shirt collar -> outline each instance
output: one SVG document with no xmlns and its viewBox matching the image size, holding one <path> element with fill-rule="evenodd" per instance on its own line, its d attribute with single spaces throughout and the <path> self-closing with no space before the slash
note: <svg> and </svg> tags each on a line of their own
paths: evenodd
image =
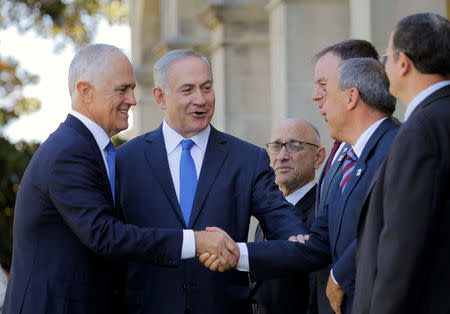
<svg viewBox="0 0 450 314">
<path fill-rule="evenodd" d="M 93 121 L 84 115 L 72 109 L 70 113 L 72 115 L 81 121 L 88 129 L 92 134 L 97 144 L 101 150 L 104 150 L 108 144 L 110 140 L 110 139 L 106 132 L 103 128 Z"/>
<path fill-rule="evenodd" d="M 299 200 L 303 198 L 306 193 L 314 187 L 315 183 L 316 182 L 312 181 L 301 187 L 292 193 L 287 196 L 286 195 L 286 200 L 293 205 L 297 204 Z"/>
<path fill-rule="evenodd" d="M 164 119 L 162 127 L 163 136 L 164 138 L 167 154 L 170 154 L 180 143 L 185 138 L 174 130 L 167 124 L 166 119 Z M 205 153 L 207 144 L 208 142 L 211 128 L 209 124 L 205 129 L 190 138 L 192 139 L 197 146 L 201 149 L 203 153 Z"/>
<path fill-rule="evenodd" d="M 360 158 L 360 157 L 365 146 L 372 135 L 378 127 L 387 117 L 386 117 L 379 120 L 374 123 L 367 129 L 362 133 L 352 148 L 358 158 Z"/>
<path fill-rule="evenodd" d="M 430 95 L 439 89 L 445 86 L 450 85 L 450 80 L 444 80 L 429 86 L 414 97 L 412 101 L 408 104 L 404 115 L 404 121 L 406 121 L 422 101 Z"/>
</svg>

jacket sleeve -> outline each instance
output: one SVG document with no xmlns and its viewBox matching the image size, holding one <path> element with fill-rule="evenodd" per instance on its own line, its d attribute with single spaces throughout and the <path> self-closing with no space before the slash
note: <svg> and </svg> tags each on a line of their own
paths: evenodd
<svg viewBox="0 0 450 314">
<path fill-rule="evenodd" d="M 181 260 L 182 230 L 169 229 L 139 228 L 133 225 L 125 224 L 112 216 L 113 209 L 108 200 L 107 188 L 103 185 L 102 174 L 100 164 L 85 145 L 78 145 L 75 153 L 73 147 L 60 150 L 50 167 L 48 193 L 59 213 L 64 221 L 83 244 L 98 255 L 121 259 L 126 259 L 168 266 L 177 266 Z"/>
</svg>

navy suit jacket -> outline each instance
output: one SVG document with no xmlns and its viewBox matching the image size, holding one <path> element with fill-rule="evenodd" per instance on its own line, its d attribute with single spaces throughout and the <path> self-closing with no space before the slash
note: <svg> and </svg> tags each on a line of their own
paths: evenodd
<svg viewBox="0 0 450 314">
<path fill-rule="evenodd" d="M 390 151 L 373 181 L 362 210 L 358 231 L 357 268 L 355 296 L 353 310 L 355 314 L 383 314 L 450 313 L 450 262 L 449 240 L 450 236 L 450 85 L 436 91 L 423 100 L 400 129 Z"/>
<path fill-rule="evenodd" d="M 276 314 L 280 313 L 287 314 L 307 314 L 310 298 L 310 278 L 308 272 L 300 272 L 287 277 L 257 282 L 252 292 L 253 297 L 252 301 L 254 309 L 254 314 Z M 295 204 L 296 211 L 298 218 L 304 222 L 309 229 L 312 225 L 315 215 L 315 202 L 316 184 Z M 255 241 L 264 241 L 264 235 L 259 225 L 258 226 L 255 233 Z"/>
<path fill-rule="evenodd" d="M 365 194 L 374 175 L 385 156 L 398 130 L 399 122 L 391 118 L 386 118 L 374 132 L 365 146 L 361 155 L 357 161 L 353 172 L 342 194 L 339 186 L 332 187 L 334 195 L 326 206 L 325 210 L 314 222 L 310 233 L 311 237 L 307 245 L 285 241 L 262 242 L 256 243 L 248 243 L 250 270 L 251 279 L 260 279 L 285 275 L 294 270 L 315 270 L 333 261 L 333 274 L 345 293 L 343 308 L 343 313 L 350 313 L 353 294 L 355 277 L 356 231 L 358 221 Z"/>
<path fill-rule="evenodd" d="M 332 164 L 327 174 L 325 176 L 325 167 L 324 167 L 320 176 L 316 193 L 316 216 L 320 215 L 325 209 L 327 203 L 329 203 L 333 196 L 330 192 L 333 191 L 332 187 L 339 185 L 342 174 L 342 168 L 347 152 L 352 146 L 346 142 L 345 144 Z M 317 314 L 335 314 L 331 307 L 328 299 L 326 295 L 326 288 L 332 264 L 331 264 L 313 273 L 313 274 L 316 279 L 315 291 L 312 293 L 313 297 L 317 299 Z"/>
<path fill-rule="evenodd" d="M 17 196 L 15 210 L 12 266 L 6 294 L 3 313 L 8 314 L 74 313 L 85 314 L 102 314 L 121 313 L 125 275 L 123 258 L 169 266 L 177 266 L 180 262 L 182 230 L 160 230 L 140 229 L 135 226 L 125 224 L 119 219 L 121 215 L 114 205 L 106 169 L 99 149 L 92 134 L 77 118 L 69 115 L 66 120 L 38 149 L 24 173 Z"/>
<path fill-rule="evenodd" d="M 154 131 L 143 135 L 123 145 L 118 150 L 117 157 L 121 186 L 120 190 L 121 200 L 128 222 L 147 227 L 186 228 L 201 230 L 208 226 L 216 226 L 222 228 L 236 241 L 245 242 L 247 238 L 250 218 L 253 214 L 260 222 L 269 239 L 286 239 L 300 230 L 305 231 L 304 225 L 295 215 L 293 207 L 285 199 L 275 182 L 274 173 L 269 164 L 269 159 L 265 150 L 226 134 L 219 132 L 212 127 L 200 173 L 191 215 L 188 226 L 186 226 L 179 206 L 171 176 L 161 126 Z M 183 314 L 188 307 L 191 314 L 206 313 L 251 313 L 251 305 L 249 299 L 250 288 L 247 274 L 233 269 L 222 273 L 209 271 L 194 258 L 182 261 L 181 267 L 172 269 L 140 264 L 130 264 L 126 291 L 127 313 L 160 313 Z"/>
</svg>

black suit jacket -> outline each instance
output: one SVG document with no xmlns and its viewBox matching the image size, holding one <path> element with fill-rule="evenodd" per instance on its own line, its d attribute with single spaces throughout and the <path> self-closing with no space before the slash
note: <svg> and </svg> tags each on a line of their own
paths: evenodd
<svg viewBox="0 0 450 314">
<path fill-rule="evenodd" d="M 3 314 L 43 314 L 48 313 L 69 314 L 107 314 L 122 313 L 121 305 L 123 297 L 122 292 L 125 282 L 125 270 L 124 258 L 168 266 L 176 266 L 180 264 L 181 254 L 182 230 L 160 230 L 140 229 L 135 226 L 124 224 L 120 219 L 120 214 L 114 205 L 108 177 L 101 153 L 91 132 L 75 116 L 69 115 L 66 120 L 38 149 L 27 168 L 21 181 L 16 201 L 14 223 L 14 236 L 12 265 L 4 305 Z"/>
<path fill-rule="evenodd" d="M 252 302 L 254 307 L 254 313 L 263 314 L 276 314 L 280 313 L 287 314 L 306 314 L 308 309 L 310 285 L 309 274 L 307 273 L 298 272 L 293 274 L 288 277 L 257 282 L 252 292 L 253 296 Z M 314 219 L 316 184 L 295 204 L 296 213 L 299 218 L 310 228 Z M 264 235 L 260 226 L 258 225 L 255 235 L 255 241 L 264 241 Z"/>
<path fill-rule="evenodd" d="M 365 201 L 360 220 L 358 231 L 358 243 L 356 289 L 353 314 L 450 313 L 450 251 L 449 247 L 450 231 L 450 86 L 446 86 L 433 93 L 422 102 L 400 129 L 389 153 L 373 182 Z"/>
</svg>

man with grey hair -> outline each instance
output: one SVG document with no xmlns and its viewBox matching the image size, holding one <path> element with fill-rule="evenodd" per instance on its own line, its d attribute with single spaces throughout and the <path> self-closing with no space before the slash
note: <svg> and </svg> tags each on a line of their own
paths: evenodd
<svg viewBox="0 0 450 314">
<path fill-rule="evenodd" d="M 330 77 L 327 84 L 325 101 L 320 110 L 328 122 L 331 137 L 351 144 L 352 148 L 347 154 L 341 177 L 340 184 L 333 187 L 332 195 L 322 214 L 315 219 L 310 231 L 310 239 L 306 244 L 287 241 L 274 241 L 247 243 L 250 275 L 252 280 L 268 279 L 292 274 L 292 271 L 311 271 L 316 270 L 332 262 L 331 276 L 327 288 L 327 295 L 335 313 L 351 313 L 352 301 L 354 292 L 356 229 L 362 203 L 372 178 L 388 150 L 400 124 L 390 117 L 395 108 L 395 100 L 389 93 L 389 83 L 382 65 L 378 61 L 367 58 L 356 58 L 343 61 L 336 72 Z M 242 257 L 237 265 L 244 268 L 248 265 L 241 265 Z"/>
<path fill-rule="evenodd" d="M 63 123 L 36 151 L 22 178 L 16 201 L 14 223 L 14 235 L 12 265 L 5 298 L 4 313 L 41 314 L 50 313 L 105 314 L 123 313 L 124 283 L 126 270 L 124 262 L 131 260 L 168 267 L 179 266 L 182 258 L 191 257 L 183 255 L 184 239 L 189 230 L 141 228 L 124 222 L 121 210 L 117 206 L 115 159 L 115 150 L 110 137 L 127 128 L 129 109 L 136 104 L 134 90 L 136 84 L 132 65 L 128 59 L 117 47 L 97 43 L 81 49 L 74 58 L 69 69 L 69 87 L 72 103 L 72 110 Z M 224 233 L 200 231 L 190 235 L 195 239 L 196 253 L 209 252 L 217 254 L 235 246 L 234 242 Z M 149 202 L 146 208 L 152 208 Z"/>
<path fill-rule="evenodd" d="M 265 150 L 217 130 L 210 123 L 215 109 L 215 98 L 211 67 L 208 61 L 198 53 L 188 50 L 174 50 L 165 54 L 154 66 L 155 86 L 153 90 L 154 100 L 164 113 L 165 118 L 161 126 L 155 130 L 134 139 L 118 149 L 118 172 L 121 179 L 120 199 L 129 222 L 148 227 L 183 228 L 202 230 L 208 226 L 216 226 L 226 231 L 234 240 L 246 242 L 251 215 L 256 216 L 269 239 L 288 239 L 291 235 L 307 231 L 301 220 L 297 218 L 291 204 L 287 202 L 275 183 L 274 173 Z M 250 287 L 247 274 L 233 270 L 223 273 L 212 273 L 195 260 L 184 260 L 178 268 L 164 268 L 136 263 L 129 265 L 127 285 L 127 313 L 169 313 L 173 314 L 232 313 L 252 313 L 249 299 Z M 218 270 L 223 270 L 222 263 L 217 260 Z"/>
</svg>

